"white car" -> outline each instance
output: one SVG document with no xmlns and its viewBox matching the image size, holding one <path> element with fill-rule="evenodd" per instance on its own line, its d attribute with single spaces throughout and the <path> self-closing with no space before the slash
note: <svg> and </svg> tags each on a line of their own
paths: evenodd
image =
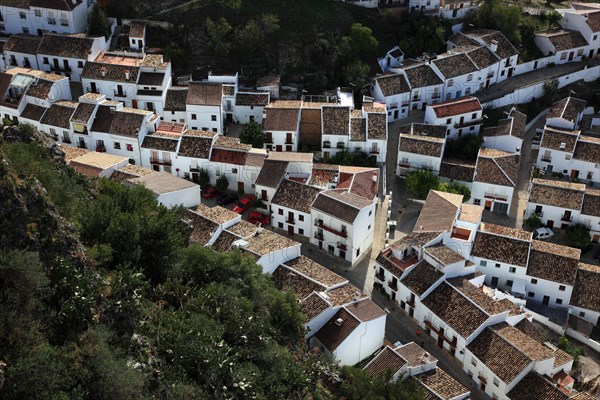
<svg viewBox="0 0 600 400">
<path fill-rule="evenodd" d="M 535 229 L 533 233 L 533 238 L 539 240 L 543 240 L 548 239 L 554 236 L 554 232 L 549 228 L 545 227 L 541 227 L 536 229 Z"/>
</svg>

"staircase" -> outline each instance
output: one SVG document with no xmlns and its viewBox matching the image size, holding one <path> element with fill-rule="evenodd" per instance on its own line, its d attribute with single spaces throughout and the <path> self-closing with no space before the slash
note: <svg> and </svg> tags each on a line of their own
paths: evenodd
<svg viewBox="0 0 600 400">
<path fill-rule="evenodd" d="M 579 124 L 579 129 L 583 132 L 591 130 L 591 126 L 592 120 L 594 116 L 593 114 L 585 114 L 587 115 L 583 115 L 583 117 L 580 123 Z"/>
</svg>

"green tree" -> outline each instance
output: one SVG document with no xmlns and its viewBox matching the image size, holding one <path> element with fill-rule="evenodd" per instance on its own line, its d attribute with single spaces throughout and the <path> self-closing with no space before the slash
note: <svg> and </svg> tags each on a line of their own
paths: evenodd
<svg viewBox="0 0 600 400">
<path fill-rule="evenodd" d="M 221 175 L 216 181 L 216 186 L 215 184 L 216 189 L 222 192 L 226 191 L 227 190 L 229 186 L 229 182 L 226 176 L 225 175 Z"/>
<path fill-rule="evenodd" d="M 253 148 L 263 148 L 266 137 L 265 133 L 261 129 L 259 125 L 254 121 L 250 121 L 250 123 L 243 128 L 240 134 L 239 138 L 241 143 L 247 144 L 251 144 Z"/>
<path fill-rule="evenodd" d="M 583 249 L 590 245 L 591 240 L 589 230 L 585 225 L 581 224 L 576 224 L 568 226 L 566 233 L 566 241 L 568 246 Z"/>
<path fill-rule="evenodd" d="M 406 179 L 406 184 L 408 192 L 415 198 L 420 199 L 425 199 L 427 196 L 430 190 L 436 190 L 440 186 L 440 182 L 438 177 L 430 171 L 426 170 L 418 170 L 416 171 L 411 171 L 408 175 Z"/>
<path fill-rule="evenodd" d="M 455 139 L 446 140 L 444 155 L 446 157 L 458 158 L 471 161 L 476 161 L 482 142 L 483 144 L 482 138 L 478 135 L 464 135 Z"/>
<path fill-rule="evenodd" d="M 500 30 L 505 35 L 508 40 L 515 44 L 521 43 L 521 38 L 519 29 L 522 19 L 521 10 L 520 6 L 505 4 L 498 0 L 489 0 L 482 3 L 475 14 L 475 23 L 477 27 Z"/>
<path fill-rule="evenodd" d="M 215 22 L 208 17 L 205 22 L 205 27 L 206 33 L 209 39 L 209 46 L 217 57 L 227 57 L 230 51 L 231 43 L 227 39 L 227 35 L 231 32 L 232 28 L 231 26 L 225 18 L 222 17 Z"/>
<path fill-rule="evenodd" d="M 110 28 L 107 17 L 105 13 L 96 2 L 92 8 L 88 16 L 88 34 L 92 36 L 103 36 L 107 39 L 111 33 Z"/>
<path fill-rule="evenodd" d="M 198 182 L 201 188 L 203 188 L 207 185 L 210 184 L 210 177 L 208 172 L 205 168 L 201 168 L 199 171 L 199 178 L 198 176 L 199 181 L 200 182 Z"/>
<path fill-rule="evenodd" d="M 366 81 L 370 73 L 370 67 L 366 64 L 359 60 L 354 60 L 342 68 L 342 73 L 346 84 L 353 85 L 356 87 L 362 87 Z"/>
<path fill-rule="evenodd" d="M 237 28 L 234 35 L 236 48 L 240 63 L 248 62 L 252 61 L 252 58 L 256 52 L 262 39 L 261 30 L 258 24 L 252 19 L 247 21 L 245 25 Z"/>
<path fill-rule="evenodd" d="M 468 202 L 471 197 L 471 190 L 466 186 L 457 182 L 451 181 L 449 182 L 444 182 L 439 185 L 437 189 L 439 191 L 451 193 L 463 195 L 463 202 Z"/>
<path fill-rule="evenodd" d="M 539 217 L 535 214 L 533 214 L 523 222 L 524 226 L 528 230 L 532 231 L 543 226 L 543 224 Z"/>
<path fill-rule="evenodd" d="M 574 362 L 577 363 L 580 356 L 584 356 L 586 353 L 584 347 L 578 346 L 573 345 L 569 339 L 565 336 L 561 336 L 558 343 L 558 347 L 570 355 L 574 358 Z"/>
<path fill-rule="evenodd" d="M 555 26 L 560 22 L 562 18 L 561 14 L 554 10 L 550 11 L 551 12 L 546 13 L 544 19 L 548 22 L 548 26 L 549 28 Z"/>
<path fill-rule="evenodd" d="M 335 156 L 326 161 L 330 164 L 341 165 L 353 166 L 370 167 L 376 167 L 376 161 L 374 157 L 371 157 L 367 154 L 363 152 L 348 152 L 347 150 L 343 150 L 337 152 Z"/>
<path fill-rule="evenodd" d="M 351 26 L 349 35 L 342 37 L 338 46 L 338 50 L 343 57 L 351 60 L 368 54 L 372 54 L 377 50 L 379 43 L 373 35 L 373 32 L 370 28 L 366 27 L 359 23 L 353 23 Z"/>
</svg>

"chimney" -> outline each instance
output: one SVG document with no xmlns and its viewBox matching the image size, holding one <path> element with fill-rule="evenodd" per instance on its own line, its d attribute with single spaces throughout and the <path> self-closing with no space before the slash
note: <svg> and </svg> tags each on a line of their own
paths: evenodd
<svg viewBox="0 0 600 400">
<path fill-rule="evenodd" d="M 341 326 L 343 324 L 344 320 L 342 318 L 338 318 L 335 322 L 335 323 L 337 326 Z"/>
<path fill-rule="evenodd" d="M 111 105 L 110 109 L 110 113 L 113 114 L 117 113 L 116 112 L 116 107 L 112 107 Z"/>
<path fill-rule="evenodd" d="M 491 42 L 490 49 L 493 53 L 495 53 L 497 52 L 498 42 L 496 40 L 492 40 Z"/>
<path fill-rule="evenodd" d="M 128 69 L 126 69 L 124 75 L 125 73 L 125 80 L 129 80 L 130 78 L 130 70 Z"/>
<path fill-rule="evenodd" d="M 107 72 L 107 71 L 106 67 L 102 66 L 100 70 L 102 77 L 105 77 Z"/>
</svg>

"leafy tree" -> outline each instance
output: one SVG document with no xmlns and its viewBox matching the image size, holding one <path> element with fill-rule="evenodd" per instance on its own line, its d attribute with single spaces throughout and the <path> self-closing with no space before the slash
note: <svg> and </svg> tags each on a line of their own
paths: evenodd
<svg viewBox="0 0 600 400">
<path fill-rule="evenodd" d="M 255 121 L 251 121 L 248 125 L 244 127 L 240 134 L 240 142 L 246 144 L 251 144 L 253 148 L 263 148 L 266 137 L 265 133 L 261 129 L 259 125 Z"/>
<path fill-rule="evenodd" d="M 361 152 L 349 152 L 345 150 L 337 152 L 335 156 L 330 158 L 327 163 L 331 164 L 353 166 L 372 167 L 376 167 L 376 162 L 374 157 L 370 157 L 368 154 Z"/>
<path fill-rule="evenodd" d="M 478 135 L 464 135 L 455 139 L 447 140 L 444 152 L 444 157 L 454 157 L 466 160 L 473 161 L 477 160 L 478 153 L 482 143 L 482 138 Z"/>
<path fill-rule="evenodd" d="M 338 46 L 338 51 L 345 57 L 351 60 L 356 58 L 362 55 L 371 54 L 377 50 L 379 43 L 375 37 L 372 36 L 373 32 L 370 28 L 366 27 L 359 23 L 353 23 L 350 29 L 350 34 L 346 36 L 342 37 Z"/>
<path fill-rule="evenodd" d="M 209 39 L 209 46 L 217 57 L 225 57 L 229 55 L 231 44 L 226 40 L 226 36 L 231 32 L 232 28 L 231 26 L 225 18 L 222 17 L 215 22 L 208 17 L 205 22 L 205 27 L 206 33 Z"/>
<path fill-rule="evenodd" d="M 343 397 L 349 400 L 422 400 L 423 398 L 418 388 L 419 385 L 414 378 L 410 378 L 403 380 L 398 380 L 394 382 L 390 382 L 391 374 L 387 371 L 378 377 L 372 377 L 365 371 L 361 369 L 353 367 L 343 367 L 341 371 L 341 375 L 344 381 L 341 387 L 341 393 Z"/>
<path fill-rule="evenodd" d="M 586 353 L 584 347 L 578 346 L 574 346 L 568 338 L 562 335 L 559 339 L 558 347 L 570 355 L 574 358 L 574 362 L 577 363 L 580 356 L 584 356 Z"/>
<path fill-rule="evenodd" d="M 499 0 L 489 0 L 482 3 L 476 12 L 474 22 L 477 27 L 500 30 L 506 37 L 510 41 L 514 44 L 522 43 L 519 29 L 522 19 L 521 10 L 519 6 L 505 4 Z"/>
<path fill-rule="evenodd" d="M 225 175 L 221 175 L 216 181 L 216 189 L 222 192 L 226 191 L 227 190 L 229 186 L 229 182 L 226 176 Z"/>
<path fill-rule="evenodd" d="M 451 181 L 449 182 L 444 182 L 439 185 L 437 189 L 439 191 L 451 193 L 463 195 L 463 202 L 468 202 L 471 197 L 471 190 L 466 186 L 457 182 Z"/>
<path fill-rule="evenodd" d="M 425 199 L 427 196 L 430 190 L 436 190 L 440 186 L 440 182 L 438 177 L 430 171 L 424 170 L 419 170 L 417 171 L 411 171 L 408 175 L 406 179 L 406 183 L 407 189 L 412 196 L 418 199 Z"/>
<path fill-rule="evenodd" d="M 206 185 L 210 184 L 210 177 L 208 172 L 205 168 L 201 168 L 199 171 L 199 184 L 201 188 L 204 188 Z"/>
<path fill-rule="evenodd" d="M 342 71 L 346 84 L 353 85 L 359 88 L 363 86 L 369 75 L 370 71 L 370 67 L 366 64 L 359 60 L 352 61 L 343 68 Z"/>
<path fill-rule="evenodd" d="M 581 224 L 577 224 L 568 226 L 566 233 L 566 241 L 569 246 L 578 248 L 583 249 L 590 245 L 591 240 L 589 230 L 585 225 Z"/>
<path fill-rule="evenodd" d="M 88 34 L 92 36 L 103 36 L 107 39 L 111 33 L 110 28 L 107 17 L 105 13 L 101 7 L 96 3 L 92 8 L 88 17 Z"/>
<path fill-rule="evenodd" d="M 535 214 L 532 214 L 530 217 L 525 220 L 523 224 L 524 224 L 525 228 L 531 231 L 532 231 L 543 226 L 543 224 L 539 217 Z"/>
<path fill-rule="evenodd" d="M 562 19 L 562 15 L 555 10 L 553 10 L 545 14 L 544 19 L 548 22 L 548 26 L 549 28 L 557 25 Z"/>
<path fill-rule="evenodd" d="M 245 26 L 237 28 L 234 35 L 238 56 L 241 62 L 249 62 L 252 58 L 258 48 L 261 41 L 261 30 L 259 25 L 252 19 L 247 22 Z"/>
</svg>

